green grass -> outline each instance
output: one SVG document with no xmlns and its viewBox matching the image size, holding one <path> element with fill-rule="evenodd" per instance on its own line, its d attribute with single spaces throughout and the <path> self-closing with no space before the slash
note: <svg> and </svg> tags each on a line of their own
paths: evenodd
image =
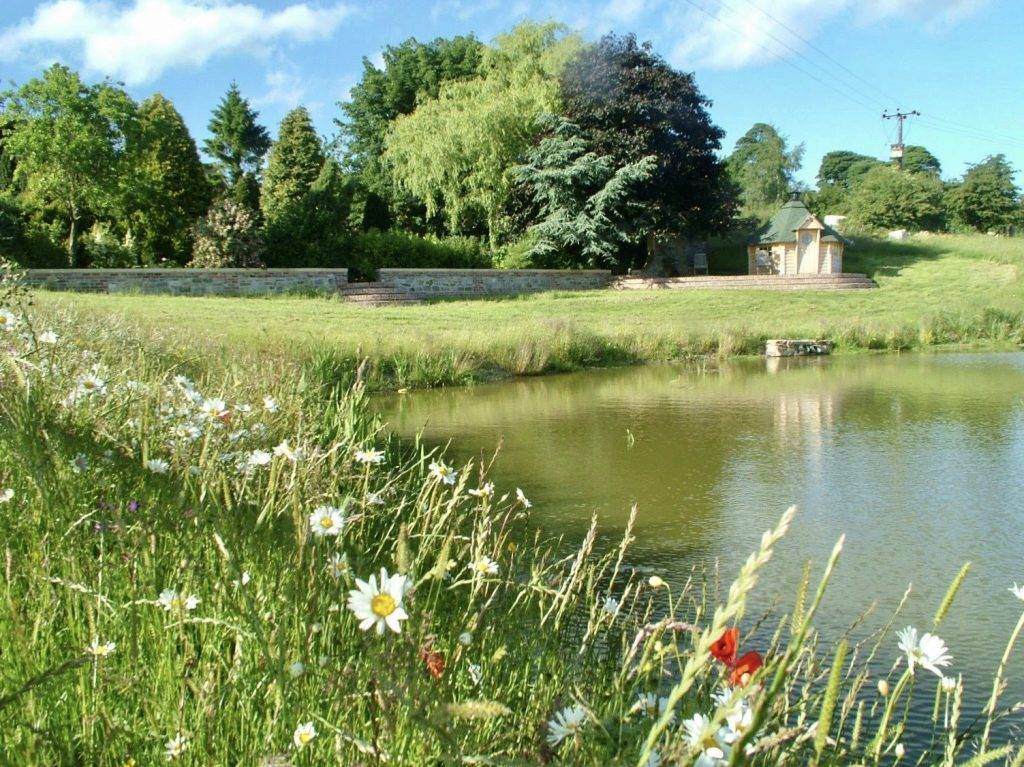
<svg viewBox="0 0 1024 767">
<path fill-rule="evenodd" d="M 447 301 L 417 306 L 366 308 L 324 298 L 201 298 L 156 296 L 40 294 L 43 308 L 70 307 L 94 316 L 122 315 L 135 325 L 154 330 L 181 349 L 196 348 L 206 355 L 234 357 L 242 353 L 268 361 L 301 359 L 320 371 L 350 367 L 353 359 L 367 358 L 366 376 L 372 386 L 382 388 L 444 385 L 512 374 L 536 374 L 597 366 L 677 359 L 710 354 L 726 355 L 759 353 L 767 337 L 826 337 L 836 342 L 838 349 L 906 349 L 946 344 L 1015 344 L 1024 341 L 1024 239 L 938 236 L 900 244 L 865 240 L 848 251 L 845 270 L 865 272 L 877 279 L 880 290 L 839 292 L 665 291 L 552 293 L 497 300 Z"/>
<path fill-rule="evenodd" d="M 936 677 L 920 669 L 911 677 L 890 629 L 833 649 L 822 644 L 813 620 L 841 547 L 837 546 L 814 587 L 810 568 L 789 612 L 746 615 L 747 600 L 765 563 L 793 520 L 789 511 L 726 590 L 699 570 L 662 573 L 664 581 L 649 580 L 630 566 L 630 523 L 620 548 L 595 553 L 596 529 L 570 551 L 530 527 L 528 505 L 509 486 L 474 495 L 487 482 L 485 466 L 464 465 L 450 484 L 428 468 L 438 457 L 389 437 L 369 413 L 361 388 L 328 387 L 300 367 L 275 367 L 246 355 L 208 361 L 200 381 L 182 381 L 179 350 L 125 324 L 48 312 L 16 315 L 4 314 L 0 369 L 0 541 L 0 762 L 14 765 L 118 767 L 164 763 L 166 744 L 179 736 L 188 747 L 172 761 L 185 765 L 393 765 L 535 765 L 642 766 L 655 748 L 665 765 L 690 765 L 699 754 L 732 753 L 731 766 L 887 764 L 908 739 L 908 763 L 932 766 L 1021 762 L 996 677 L 990 714 L 961 710 L 962 682 L 943 692 Z M 409 578 L 400 633 L 363 631 L 346 603 L 349 590 L 383 566 Z M 766 661 L 763 669 L 728 686 L 729 671 L 710 654 L 712 643 L 732 625 L 742 626 L 741 655 L 756 648 Z M 309 515 L 324 503 L 342 509 L 347 520 L 336 537 L 318 536 Z M 578 733 L 551 744 L 551 717 L 569 706 L 583 712 Z M 193 610 L 158 603 L 164 589 L 199 598 Z M 310 722 L 319 734 L 301 749 L 292 744 L 297 724 Z M 382 463 L 360 463 L 356 451 L 380 448 Z M 919 719 L 912 743 L 906 734 L 909 712 L 932 712 Z M 953 588 L 933 622 L 936 632 L 956 593 Z M 495 573 L 469 567 L 485 556 L 495 562 Z M 87 651 L 93 643 L 116 645 L 102 658 Z M 638 695 L 654 695 L 653 712 L 637 708 Z M 602 609 L 609 594 L 619 600 L 616 612 Z"/>
</svg>

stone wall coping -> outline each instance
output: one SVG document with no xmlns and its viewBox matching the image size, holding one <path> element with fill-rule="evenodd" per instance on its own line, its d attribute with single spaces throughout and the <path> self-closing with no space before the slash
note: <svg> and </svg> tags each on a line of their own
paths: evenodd
<svg viewBox="0 0 1024 767">
<path fill-rule="evenodd" d="M 489 269 L 455 268 L 381 268 L 377 270 L 381 274 L 387 273 L 406 274 L 435 274 L 484 275 L 572 275 L 580 274 L 595 275 L 611 275 L 611 270 L 589 269 L 585 270 L 569 269 L 501 269 L 495 268 Z"/>
<path fill-rule="evenodd" d="M 25 271 L 30 275 L 59 275 L 63 274 L 84 275 L 140 275 L 151 274 L 161 276 L 199 276 L 205 274 L 283 274 L 310 273 L 339 274 L 349 272 L 348 268 L 307 268 L 303 267 L 287 268 L 214 268 L 206 269 L 184 268 L 145 267 L 145 268 L 64 268 L 29 269 Z"/>
</svg>

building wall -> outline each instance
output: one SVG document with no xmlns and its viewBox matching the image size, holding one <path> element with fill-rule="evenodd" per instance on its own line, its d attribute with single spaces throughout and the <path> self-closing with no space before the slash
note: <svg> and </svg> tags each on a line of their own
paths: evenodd
<svg viewBox="0 0 1024 767">
<path fill-rule="evenodd" d="M 290 292 L 303 293 L 332 293 L 348 284 L 348 269 L 170 269 L 148 268 L 144 269 L 39 269 L 26 271 L 26 280 L 30 285 L 55 290 L 104 293 L 127 293 L 224 296 L 277 294 Z"/>
<path fill-rule="evenodd" d="M 776 244 L 764 248 L 770 251 L 772 264 L 769 274 L 784 274 L 788 276 L 797 275 L 799 266 L 799 252 L 796 244 Z M 840 273 L 843 271 L 842 262 L 844 247 L 842 243 L 820 242 L 818 246 L 818 274 Z M 748 274 L 756 274 L 756 253 L 759 246 L 750 245 L 748 249 Z"/>
<path fill-rule="evenodd" d="M 612 276 L 608 270 L 514 270 L 492 269 L 379 269 L 379 280 L 386 285 L 410 292 L 422 298 L 492 296 L 559 290 L 585 290 L 603 288 L 610 284 Z"/>
</svg>

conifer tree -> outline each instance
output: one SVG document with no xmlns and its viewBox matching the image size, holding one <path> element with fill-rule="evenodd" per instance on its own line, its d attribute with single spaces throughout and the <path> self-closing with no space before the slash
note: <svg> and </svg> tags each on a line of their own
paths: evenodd
<svg viewBox="0 0 1024 767">
<path fill-rule="evenodd" d="M 267 130 L 257 122 L 258 114 L 242 96 L 236 83 L 232 83 L 228 91 L 214 111 L 208 126 L 211 136 L 204 142 L 204 149 L 219 165 L 228 187 L 235 186 L 245 173 L 257 173 L 261 162 L 271 143 Z"/>
<path fill-rule="evenodd" d="M 137 193 L 130 225 L 144 263 L 155 263 L 165 259 L 174 260 L 183 265 L 190 260 L 194 224 L 206 213 L 212 198 L 212 191 L 196 145 L 182 117 L 169 100 L 159 93 L 142 102 L 139 108 L 139 142 L 133 161 Z"/>
<path fill-rule="evenodd" d="M 314 128 L 308 111 L 302 106 L 287 113 L 281 123 L 277 142 L 271 148 L 263 180 L 261 207 L 265 218 L 270 223 L 290 207 L 300 202 L 308 193 L 312 185 L 317 179 L 324 164 L 325 157 L 321 142 Z"/>
</svg>

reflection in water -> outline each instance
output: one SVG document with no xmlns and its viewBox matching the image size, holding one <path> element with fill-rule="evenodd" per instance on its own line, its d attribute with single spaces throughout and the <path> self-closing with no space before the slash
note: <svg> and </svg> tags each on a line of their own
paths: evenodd
<svg viewBox="0 0 1024 767">
<path fill-rule="evenodd" d="M 616 540 L 634 501 L 641 509 L 633 560 L 671 578 L 699 560 L 717 560 L 732 573 L 788 504 L 797 502 L 802 512 L 759 588 L 762 602 L 791 600 L 805 559 L 821 565 L 839 534 L 846 534 L 846 549 L 818 623 L 825 636 L 836 636 L 873 602 L 879 607 L 861 632 L 882 624 L 912 581 L 913 591 L 902 621 L 926 628 L 951 579 L 965 559 L 975 566 L 942 630 L 968 683 L 966 698 L 976 710 L 982 703 L 1000 652 L 1022 605 L 1006 591 L 1012 581 L 1024 579 L 1024 354 L 1005 354 L 789 359 L 735 363 L 708 372 L 665 366 L 592 372 L 451 391 L 425 392 L 380 403 L 397 432 L 408 435 L 421 430 L 427 443 L 453 442 L 454 453 L 465 458 L 501 450 L 492 478 L 501 485 L 521 485 L 536 505 L 535 522 L 551 532 L 578 537 L 596 512 L 607 540 Z M 1011 694 L 1024 694 L 1020 678 L 1011 680 Z"/>
</svg>

